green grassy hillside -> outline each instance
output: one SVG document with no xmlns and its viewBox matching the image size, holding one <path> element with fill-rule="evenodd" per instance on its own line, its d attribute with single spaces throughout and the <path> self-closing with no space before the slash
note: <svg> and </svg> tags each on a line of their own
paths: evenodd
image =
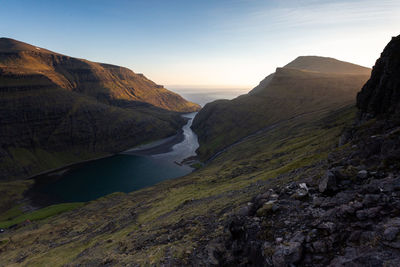
<svg viewBox="0 0 400 267">
<path fill-rule="evenodd" d="M 255 195 L 275 185 L 311 176 L 318 180 L 323 172 L 328 153 L 334 149 L 344 126 L 352 123 L 355 113 L 355 108 L 346 108 L 336 112 L 325 112 L 281 123 L 275 128 L 255 136 L 225 152 L 208 165 L 185 177 L 167 181 L 152 187 L 128 194 L 116 193 L 89 203 L 82 207 L 59 215 L 18 227 L 1 236 L 0 255 L 0 262 L 5 265 L 18 263 L 27 266 L 78 264 L 94 265 L 109 264 L 116 266 L 131 264 L 145 265 L 154 264 L 180 265 L 191 264 L 209 264 L 207 250 L 214 239 L 223 236 L 228 218 Z"/>
<path fill-rule="evenodd" d="M 269 76 L 249 94 L 240 96 L 230 101 L 220 100 L 207 104 L 196 117 L 192 127 L 199 137 L 200 147 L 198 151 L 204 161 L 220 150 L 248 135 L 279 122 L 308 114 L 332 110 L 354 103 L 357 92 L 368 79 L 370 70 L 359 66 L 351 68 L 353 64 L 335 61 L 331 69 L 327 66 L 333 63 L 331 59 L 303 57 L 295 60 L 291 67 L 278 68 L 275 73 Z M 336 69 L 338 64 L 345 65 L 344 69 L 354 69 L 353 73 L 339 73 Z M 322 72 L 313 71 L 319 64 L 324 71 Z M 293 68 L 301 65 L 304 60 L 302 70 Z M 311 66 L 310 61 L 318 60 Z M 326 72 L 332 69 L 336 72 Z M 361 72 L 361 74 L 353 74 Z"/>
</svg>

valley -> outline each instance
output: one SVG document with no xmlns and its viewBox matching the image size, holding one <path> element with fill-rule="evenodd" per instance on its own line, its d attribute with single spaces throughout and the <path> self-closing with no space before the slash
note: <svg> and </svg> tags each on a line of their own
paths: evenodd
<svg viewBox="0 0 400 267">
<path fill-rule="evenodd" d="M 63 55 L 8 38 L 0 38 L 0 115 L 2 119 L 0 123 L 0 179 L 9 181 L 38 174 L 44 171 L 83 161 L 115 154 L 141 144 L 174 135 L 186 122 L 179 114 L 196 111 L 201 107 L 186 100 L 180 96 L 156 84 L 141 74 L 137 74 L 128 69 L 112 65 L 92 62 Z"/>
<path fill-rule="evenodd" d="M 113 134 L 104 139 L 124 143 L 116 156 L 91 162 L 65 170 L 56 170 L 61 179 L 55 181 L 50 173 L 47 191 L 65 199 L 38 210 L 24 210 L 21 197 L 33 186 L 33 181 L 12 179 L 0 183 L 0 191 L 8 195 L 0 219 L 0 228 L 6 229 L 0 236 L 0 265 L 49 266 L 152 266 L 322 266 L 397 266 L 400 262 L 399 242 L 400 224 L 399 147 L 398 87 L 400 36 L 392 38 L 373 69 L 325 57 L 305 56 L 299 57 L 267 77 L 253 90 L 232 100 L 217 100 L 207 104 L 198 112 L 181 116 L 184 111 L 173 110 L 147 103 L 133 103 L 107 97 L 107 103 L 95 96 L 96 101 L 120 112 L 140 111 L 152 118 L 139 125 L 155 135 L 144 133 L 143 138 L 129 143 L 118 135 Z M 81 146 L 89 142 L 96 150 L 103 142 L 97 136 L 93 140 L 87 137 L 81 139 Z M 156 125 L 162 134 L 145 126 L 155 118 L 166 124 Z M 182 163 L 189 157 L 197 156 L 197 162 L 190 167 Z M 93 101 L 93 91 L 83 91 L 83 95 Z M 89 186 L 76 186 L 83 181 Z M 168 162 L 166 169 L 160 162 Z M 119 115 L 108 122 L 119 119 Z M 134 123 L 129 129 L 136 129 Z"/>
</svg>

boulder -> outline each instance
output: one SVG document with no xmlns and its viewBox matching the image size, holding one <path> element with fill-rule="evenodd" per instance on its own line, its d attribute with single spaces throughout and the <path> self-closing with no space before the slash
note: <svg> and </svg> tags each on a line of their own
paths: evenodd
<svg viewBox="0 0 400 267">
<path fill-rule="evenodd" d="M 313 241 L 312 246 L 314 250 L 314 252 L 319 253 L 326 253 L 327 249 L 327 247 L 326 243 L 322 240 L 319 240 L 314 242 Z"/>
<path fill-rule="evenodd" d="M 370 206 L 368 207 L 374 206 L 378 203 L 380 199 L 380 195 L 376 194 L 366 194 L 364 197 L 364 199 L 362 203 L 365 206 Z"/>
<path fill-rule="evenodd" d="M 368 171 L 366 170 L 362 170 L 358 172 L 357 177 L 361 179 L 366 179 L 368 176 Z"/>
<path fill-rule="evenodd" d="M 332 191 L 336 190 L 336 177 L 333 171 L 328 170 L 322 179 L 319 184 L 319 190 L 321 193 L 326 192 Z"/>
<path fill-rule="evenodd" d="M 395 227 L 389 227 L 387 228 L 386 228 L 383 234 L 384 239 L 388 241 L 392 241 L 396 238 L 398 233 L 399 233 L 399 228 Z"/>
<path fill-rule="evenodd" d="M 254 214 L 254 210 L 255 210 L 254 206 L 256 206 L 252 203 L 249 203 L 245 206 L 244 206 L 239 210 L 238 215 L 243 216 L 253 216 Z"/>
<path fill-rule="evenodd" d="M 265 203 L 264 203 L 262 207 L 257 210 L 256 214 L 260 217 L 264 217 L 272 213 L 277 209 L 274 208 L 275 202 L 276 201 L 269 201 Z"/>
<path fill-rule="evenodd" d="M 283 267 L 290 266 L 295 264 L 301 260 L 303 255 L 303 247 L 302 243 L 298 242 L 288 242 L 277 247 L 272 257 L 273 265 L 277 267 Z"/>
<path fill-rule="evenodd" d="M 308 192 L 307 190 L 303 188 L 298 188 L 300 189 L 297 189 L 295 193 L 291 195 L 291 198 L 297 199 L 299 200 L 304 199 L 308 196 Z"/>
</svg>

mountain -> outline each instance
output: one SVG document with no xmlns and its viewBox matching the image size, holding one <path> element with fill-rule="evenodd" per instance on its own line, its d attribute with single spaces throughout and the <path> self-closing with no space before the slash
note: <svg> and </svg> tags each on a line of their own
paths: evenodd
<svg viewBox="0 0 400 267">
<path fill-rule="evenodd" d="M 92 62 L 63 55 L 8 38 L 0 38 L 0 179 L 13 179 L 31 175 L 67 164 L 111 154 L 130 148 L 138 144 L 175 134 L 184 122 L 179 113 L 197 111 L 200 107 L 196 104 L 187 101 L 178 95 L 149 80 L 142 75 L 122 67 Z"/>
<path fill-rule="evenodd" d="M 107 64 L 91 62 L 87 60 L 70 57 L 52 52 L 48 50 L 7 38 L 0 38 L 0 69 L 2 76 L 1 90 L 24 90 L 24 86 L 35 86 L 31 81 L 36 79 L 42 88 L 45 86 L 62 88 L 68 91 L 75 92 L 96 98 L 98 100 L 106 103 L 116 100 L 124 100 L 145 102 L 164 109 L 181 112 L 191 112 L 199 110 L 199 105 L 187 101 L 180 96 L 151 81 L 141 74 L 137 74 L 126 68 Z"/>
<path fill-rule="evenodd" d="M 284 68 L 289 68 L 298 69 L 316 72 L 323 73 L 351 74 L 370 75 L 371 69 L 347 62 L 342 61 L 332 58 L 327 57 L 311 56 L 301 56 L 284 66 Z"/>
<path fill-rule="evenodd" d="M 307 57 L 299 57 L 282 68 L 277 68 L 276 72 L 266 77 L 260 84 L 247 94 L 232 100 L 220 100 L 207 104 L 196 117 L 192 127 L 199 137 L 200 147 L 198 151 L 203 159 L 207 159 L 220 150 L 248 135 L 285 120 L 311 113 L 336 109 L 354 103 L 355 96 L 364 83 L 368 80 L 371 69 L 329 58 L 311 56 Z"/>
<path fill-rule="evenodd" d="M 22 211 L 21 203 L 0 215 L 0 227 L 7 227 L 0 237 L 0 266 L 16 265 L 29 266 L 124 266 L 128 265 L 147 266 L 153 265 L 184 266 L 400 266 L 400 156 L 399 122 L 391 111 L 398 103 L 392 102 L 386 111 L 375 115 L 367 108 L 356 109 L 353 105 L 314 113 L 283 121 L 234 145 L 196 171 L 184 177 L 167 181 L 145 189 L 127 194 L 115 193 L 87 203 L 69 203 L 47 207 L 33 212 Z M 398 67 L 393 66 L 382 72 L 375 72 L 360 94 L 369 92 L 376 96 L 378 91 L 390 92 L 395 89 L 389 81 L 396 80 Z M 23 188 L 8 182 L 5 188 L 0 183 L 0 192 L 20 194 Z M 400 48 L 386 50 L 390 62 Z M 374 79 L 387 81 L 385 87 L 371 85 Z M 356 105 L 363 105 L 361 98 Z"/>
</svg>

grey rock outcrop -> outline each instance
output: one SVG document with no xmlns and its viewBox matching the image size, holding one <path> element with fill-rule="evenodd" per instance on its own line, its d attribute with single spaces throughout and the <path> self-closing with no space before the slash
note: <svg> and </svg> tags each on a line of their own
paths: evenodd
<svg viewBox="0 0 400 267">
<path fill-rule="evenodd" d="M 360 117 L 363 118 L 370 118 L 378 115 L 389 114 L 391 115 L 396 114 L 398 115 L 400 111 L 400 36 L 393 37 L 382 53 L 380 58 L 376 62 L 375 66 L 373 68 L 371 77 L 358 94 L 357 99 L 357 107 L 361 110 Z"/>
</svg>

